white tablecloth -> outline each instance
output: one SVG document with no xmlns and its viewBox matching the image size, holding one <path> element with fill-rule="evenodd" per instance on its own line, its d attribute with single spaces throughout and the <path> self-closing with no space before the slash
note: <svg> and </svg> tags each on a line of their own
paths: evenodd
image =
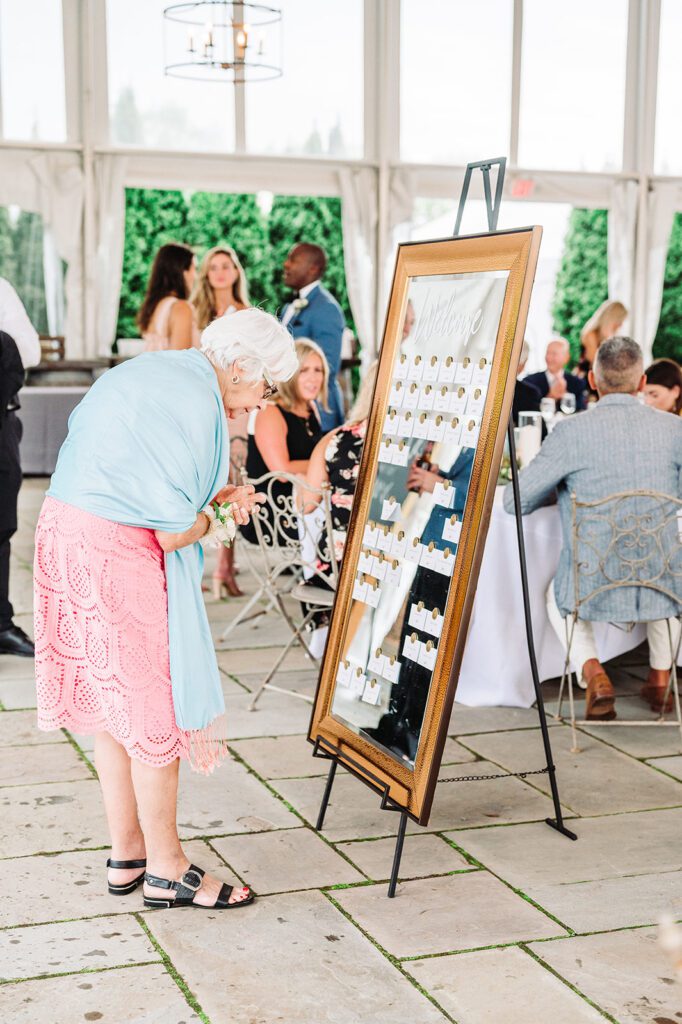
<svg viewBox="0 0 682 1024">
<path fill-rule="evenodd" d="M 491 518 L 456 696 L 457 702 L 470 706 L 506 706 L 531 707 L 534 696 L 526 639 L 515 518 L 505 512 L 502 503 L 502 488 L 498 488 Z M 524 518 L 524 532 L 533 628 L 540 680 L 561 676 L 565 654 L 546 614 L 545 593 L 555 574 L 562 542 L 562 536 L 558 508 L 554 506 L 540 509 Z M 628 632 L 605 623 L 596 623 L 595 636 L 600 659 L 605 661 L 639 645 L 646 636 L 646 625 L 639 624 Z"/>
</svg>

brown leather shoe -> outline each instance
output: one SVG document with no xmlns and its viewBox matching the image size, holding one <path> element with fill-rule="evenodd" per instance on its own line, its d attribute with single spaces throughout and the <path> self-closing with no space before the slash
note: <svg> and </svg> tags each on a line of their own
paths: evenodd
<svg viewBox="0 0 682 1024">
<path fill-rule="evenodd" d="M 604 721 L 616 719 L 615 702 L 615 693 L 614 688 L 606 673 L 602 671 L 595 674 L 587 684 L 586 701 L 586 719 Z"/>
<path fill-rule="evenodd" d="M 673 697 L 671 691 L 669 695 L 664 708 L 664 700 L 667 688 L 670 673 L 669 670 L 660 670 L 650 669 L 647 681 L 640 691 L 640 695 L 643 700 L 649 704 L 652 711 L 659 713 L 663 712 L 668 713 L 673 710 Z"/>
</svg>

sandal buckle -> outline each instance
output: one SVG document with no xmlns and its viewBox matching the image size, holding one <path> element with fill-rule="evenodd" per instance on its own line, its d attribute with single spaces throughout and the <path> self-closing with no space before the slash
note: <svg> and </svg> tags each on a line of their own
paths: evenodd
<svg viewBox="0 0 682 1024">
<path fill-rule="evenodd" d="M 199 873 L 190 869 L 184 873 L 181 879 L 181 883 L 187 888 L 195 892 L 201 888 L 202 882 L 202 878 Z"/>
</svg>

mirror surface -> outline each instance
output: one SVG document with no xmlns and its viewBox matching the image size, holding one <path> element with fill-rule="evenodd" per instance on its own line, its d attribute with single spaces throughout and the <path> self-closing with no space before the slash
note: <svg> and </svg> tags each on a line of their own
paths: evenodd
<svg viewBox="0 0 682 1024">
<path fill-rule="evenodd" d="M 460 533 L 467 526 L 463 516 L 477 446 L 508 277 L 507 270 L 410 278 L 402 335 L 396 347 L 369 513 L 362 527 L 362 546 L 354 568 L 353 599 L 342 644 L 332 701 L 332 715 L 409 767 L 414 767 L 457 558 Z"/>
</svg>

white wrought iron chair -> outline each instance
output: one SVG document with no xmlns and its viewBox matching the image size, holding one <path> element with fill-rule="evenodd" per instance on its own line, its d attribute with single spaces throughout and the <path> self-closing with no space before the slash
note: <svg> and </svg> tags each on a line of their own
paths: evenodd
<svg viewBox="0 0 682 1024">
<path fill-rule="evenodd" d="M 286 472 L 272 472 L 251 480 L 242 468 L 243 480 L 265 495 L 266 501 L 254 511 L 253 520 L 259 558 L 255 557 L 254 546 L 244 542 L 242 546 L 258 579 L 258 590 L 221 638 L 221 642 L 237 623 L 246 619 L 254 606 L 263 601 L 268 605 L 265 610 L 274 609 L 288 625 L 291 635 L 253 695 L 249 710 L 254 710 L 264 690 L 269 689 L 290 694 L 312 703 L 312 697 L 275 685 L 272 681 L 293 645 L 300 644 L 315 664 L 320 661 L 311 650 L 306 632 L 316 613 L 332 609 L 338 576 L 338 566 L 332 540 L 331 489 L 328 484 L 318 489 L 310 487 L 300 478 Z M 286 604 L 294 601 L 301 607 L 302 616 L 299 620 Z M 286 493 L 279 493 L 282 482 L 290 485 Z M 304 506 L 304 493 L 310 508 Z"/>
<path fill-rule="evenodd" d="M 677 667 L 682 631 L 682 542 L 679 531 L 682 514 L 682 500 L 653 490 L 636 490 L 616 493 L 592 502 L 580 502 L 572 495 L 571 529 L 574 608 L 565 620 L 567 650 L 560 686 L 556 718 L 563 721 L 561 712 L 566 687 L 568 692 L 573 745 L 572 752 L 579 752 L 576 726 L 649 726 L 653 724 L 678 727 L 682 739 L 682 719 L 678 686 Z M 607 721 L 576 719 L 572 678 L 578 674 L 571 669 L 571 651 L 576 621 L 581 618 L 590 619 L 586 606 L 597 596 L 622 588 L 635 588 L 659 593 L 674 602 L 681 628 L 675 643 L 668 620 L 668 635 L 671 657 L 671 670 L 660 716 L 646 719 Z M 674 717 L 667 719 L 665 707 L 672 692 Z M 632 629 L 634 623 L 611 623 L 623 629 Z"/>
</svg>

